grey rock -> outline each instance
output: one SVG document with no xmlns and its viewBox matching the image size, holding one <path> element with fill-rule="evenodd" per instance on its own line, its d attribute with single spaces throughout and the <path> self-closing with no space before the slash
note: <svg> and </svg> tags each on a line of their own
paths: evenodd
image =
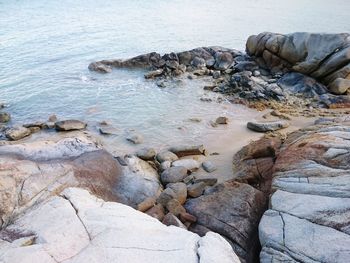
<svg viewBox="0 0 350 263">
<path fill-rule="evenodd" d="M 170 151 L 163 151 L 161 152 L 156 155 L 156 159 L 157 159 L 159 163 L 164 163 L 162 162 L 168 161 L 172 162 L 178 159 L 178 156 L 172 152 Z"/>
<path fill-rule="evenodd" d="M 0 112 L 0 123 L 6 123 L 10 121 L 11 117 L 9 113 L 5 112 Z"/>
<path fill-rule="evenodd" d="M 205 171 L 209 173 L 211 173 L 215 171 L 216 169 L 217 171 L 217 168 L 213 163 L 209 161 L 206 161 L 202 163 L 202 166 Z"/>
<path fill-rule="evenodd" d="M 163 184 L 174 183 L 182 181 L 187 175 L 188 170 L 184 167 L 178 166 L 174 167 L 171 167 L 162 172 L 161 176 L 161 180 Z"/>
<path fill-rule="evenodd" d="M 86 128 L 87 124 L 81 121 L 77 120 L 65 120 L 63 121 L 59 121 L 55 123 L 55 129 L 58 131 L 66 131 L 77 130 L 81 130 Z"/>
<path fill-rule="evenodd" d="M 280 130 L 280 129 L 287 128 L 289 125 L 289 123 L 281 120 L 281 121 L 263 122 L 248 122 L 247 124 L 247 128 L 254 131 L 259 132 L 264 132 Z"/>
<path fill-rule="evenodd" d="M 156 153 L 155 149 L 151 148 L 143 148 L 138 151 L 137 151 L 136 155 L 140 158 L 147 161 L 150 160 L 154 160 Z"/>
<path fill-rule="evenodd" d="M 89 64 L 88 69 L 92 71 L 95 71 L 101 73 L 108 73 L 112 72 L 112 70 L 110 66 L 108 65 L 106 65 L 100 62 L 93 62 Z"/>
<path fill-rule="evenodd" d="M 172 166 L 177 167 L 185 167 L 187 170 L 192 172 L 198 170 L 200 166 L 200 163 L 197 161 L 193 159 L 181 159 L 174 161 L 172 164 Z"/>
</svg>

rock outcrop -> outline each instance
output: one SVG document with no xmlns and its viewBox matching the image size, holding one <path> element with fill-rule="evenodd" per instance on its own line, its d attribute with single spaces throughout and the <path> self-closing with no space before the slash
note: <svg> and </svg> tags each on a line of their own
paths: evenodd
<svg viewBox="0 0 350 263">
<path fill-rule="evenodd" d="M 246 44 L 246 49 L 248 54 L 255 57 L 256 60 L 261 67 L 270 69 L 274 72 L 278 72 L 295 71 L 312 77 L 327 85 L 330 91 L 336 94 L 345 94 L 350 87 L 350 34 L 328 34 L 306 33 L 302 32 L 285 35 L 274 33 L 265 32 L 258 35 L 254 35 L 249 37 Z"/>
<path fill-rule="evenodd" d="M 132 208 L 119 203 L 107 202 L 97 198 L 85 190 L 77 188 L 67 188 L 59 195 L 55 195 L 28 210 L 20 217 L 15 219 L 13 223 L 0 231 L 0 261 L 5 263 L 20 262 L 41 262 L 45 263 L 56 262 L 147 262 L 196 262 L 207 263 L 211 262 L 230 263 L 238 263 L 239 260 L 226 240 L 216 233 L 210 232 L 203 237 L 178 227 L 164 225 L 156 219 L 137 211 Z"/>
<path fill-rule="evenodd" d="M 259 226 L 259 236 L 262 247 L 260 258 L 261 262 L 347 262 L 350 256 L 350 142 L 350 118 L 335 120 L 326 120 L 318 121 L 316 125 L 290 134 L 284 143 L 275 161 L 272 185 L 272 193 L 269 210 L 265 212 Z"/>
</svg>

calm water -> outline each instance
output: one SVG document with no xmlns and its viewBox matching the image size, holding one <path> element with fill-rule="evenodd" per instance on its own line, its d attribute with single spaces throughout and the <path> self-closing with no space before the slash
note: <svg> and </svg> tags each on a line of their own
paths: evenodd
<svg viewBox="0 0 350 263">
<path fill-rule="evenodd" d="M 116 126 L 139 131 L 144 134 L 149 141 L 158 141 L 165 143 L 171 138 L 183 135 L 184 131 L 195 141 L 200 136 L 204 125 L 188 124 L 187 119 L 193 117 L 208 119 L 224 114 L 238 120 L 245 120 L 255 113 L 239 107 L 221 104 L 199 102 L 199 98 L 203 95 L 202 84 L 197 82 L 186 82 L 182 85 L 161 89 L 143 79 L 143 73 L 137 71 L 115 70 L 112 74 L 104 75 L 88 72 L 87 67 L 91 61 L 107 58 L 123 58 L 152 51 L 164 52 L 185 50 L 200 46 L 220 45 L 244 50 L 245 39 L 250 35 L 265 31 L 272 31 L 284 33 L 299 31 L 350 32 L 350 2 L 346 0 L 291 0 L 287 1 L 273 0 L 199 0 L 172 0 L 131 0 L 127 1 L 65 0 L 0 0 L 0 100 L 10 104 L 8 111 L 12 113 L 14 121 L 23 122 L 35 120 L 45 120 L 50 114 L 54 113 L 63 118 L 78 118 L 93 122 L 101 120 L 109 120 Z"/>
</svg>

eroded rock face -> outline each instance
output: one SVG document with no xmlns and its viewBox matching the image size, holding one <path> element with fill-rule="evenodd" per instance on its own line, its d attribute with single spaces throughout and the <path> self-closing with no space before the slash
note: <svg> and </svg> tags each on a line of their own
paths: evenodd
<svg viewBox="0 0 350 263">
<path fill-rule="evenodd" d="M 191 230 L 203 235 L 203 228 L 209 230 L 219 233 L 227 239 L 230 243 L 242 262 L 256 262 L 259 249 L 259 244 L 257 238 L 257 227 L 261 216 L 265 210 L 266 204 L 266 200 L 265 196 L 262 192 L 247 184 L 240 183 L 233 181 L 229 181 L 212 188 L 203 195 L 197 198 L 188 200 L 185 205 L 186 210 L 197 218 L 197 222 L 191 227 Z"/>
<path fill-rule="evenodd" d="M 275 72 L 286 71 L 292 70 L 312 77 L 326 84 L 333 93 L 338 94 L 344 94 L 350 87 L 349 79 L 350 79 L 350 34 L 328 34 L 306 33 L 301 32 L 285 35 L 265 32 L 258 35 L 254 35 L 249 37 L 246 44 L 247 53 L 252 56 L 256 57 L 257 62 L 262 66 L 266 67 Z"/>
<path fill-rule="evenodd" d="M 317 122 L 321 124 L 290 134 L 283 145 L 274 165 L 272 188 L 275 192 L 272 196 L 270 209 L 263 216 L 259 226 L 259 237 L 263 248 L 260 257 L 261 262 L 270 262 L 274 260 L 297 262 L 346 262 L 350 256 L 350 142 L 350 122 L 347 118 L 331 122 Z"/>
<path fill-rule="evenodd" d="M 202 237 L 183 229 L 173 226 L 167 227 L 156 219 L 137 211 L 130 207 L 117 203 L 104 201 L 95 197 L 85 190 L 77 188 L 67 188 L 61 195 L 53 196 L 38 205 L 33 207 L 14 221 L 10 226 L 0 232 L 0 261 L 5 263 L 20 262 L 84 262 L 88 261 L 93 262 L 155 262 L 211 262 L 238 263 L 239 260 L 232 250 L 228 242 L 219 235 L 211 232 Z"/>
</svg>

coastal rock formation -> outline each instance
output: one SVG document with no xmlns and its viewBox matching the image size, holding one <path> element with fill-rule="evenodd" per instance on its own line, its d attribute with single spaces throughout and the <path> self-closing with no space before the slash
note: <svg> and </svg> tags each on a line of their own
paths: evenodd
<svg viewBox="0 0 350 263">
<path fill-rule="evenodd" d="M 20 262 L 43 262 L 47 263 L 54 262 L 141 262 L 186 262 L 207 263 L 211 262 L 230 263 L 238 263 L 239 260 L 232 250 L 228 242 L 218 234 L 211 232 L 202 237 L 183 229 L 173 226 L 167 227 L 157 220 L 120 203 L 106 202 L 92 195 L 88 191 L 77 188 L 68 188 L 59 195 L 55 195 L 28 210 L 10 225 L 0 231 L 0 261 L 5 263 Z"/>
<path fill-rule="evenodd" d="M 273 194 L 271 198 L 269 210 L 265 212 L 259 226 L 259 236 L 262 247 L 260 258 L 261 262 L 275 262 L 279 261 L 300 262 L 347 262 L 350 256 L 350 143 L 350 118 L 345 118 L 331 121 L 326 120 L 318 121 L 317 125 L 300 130 L 289 135 L 283 145 L 275 161 L 272 185 Z"/>
<path fill-rule="evenodd" d="M 260 218 L 266 208 L 266 200 L 265 196 L 262 192 L 247 184 L 240 183 L 233 181 L 228 181 L 213 187 L 208 190 L 200 197 L 188 200 L 185 205 L 186 210 L 197 218 L 197 222 L 191 226 L 190 230 L 202 235 L 210 230 L 218 233 L 225 237 L 230 243 L 242 262 L 256 262 L 258 256 L 259 246 L 257 229 Z"/>
<path fill-rule="evenodd" d="M 249 37 L 246 44 L 246 49 L 248 54 L 255 57 L 256 60 L 261 67 L 270 69 L 274 72 L 278 72 L 295 71 L 312 77 L 327 85 L 330 91 L 336 94 L 345 94 L 350 87 L 350 34 L 326 34 L 308 33 L 300 32 L 286 35 L 274 33 L 265 32 L 258 35 L 254 35 Z"/>
</svg>

